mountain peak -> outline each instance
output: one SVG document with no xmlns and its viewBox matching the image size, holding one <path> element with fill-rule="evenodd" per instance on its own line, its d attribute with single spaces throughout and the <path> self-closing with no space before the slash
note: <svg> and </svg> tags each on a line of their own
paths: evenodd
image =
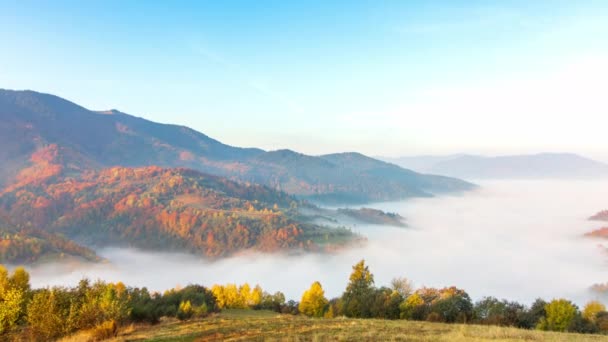
<svg viewBox="0 0 608 342">
<path fill-rule="evenodd" d="M 104 115 L 129 115 L 116 109 L 109 109 L 111 110 L 95 111 L 95 113 L 96 113 Z"/>
</svg>

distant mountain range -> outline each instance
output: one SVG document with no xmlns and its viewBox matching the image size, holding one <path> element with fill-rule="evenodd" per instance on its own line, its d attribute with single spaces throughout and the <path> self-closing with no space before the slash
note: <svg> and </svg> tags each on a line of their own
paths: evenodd
<svg viewBox="0 0 608 342">
<path fill-rule="evenodd" d="M 32 167 L 32 157 L 50 145 L 56 146 L 55 157 L 62 169 L 62 174 L 77 174 L 85 170 L 95 170 L 115 166 L 138 167 L 142 166 L 185 167 L 243 182 L 259 183 L 296 196 L 321 202 L 344 203 L 363 203 L 373 201 L 397 200 L 415 196 L 424 196 L 449 191 L 463 191 L 473 188 L 472 184 L 453 178 L 424 175 L 356 153 L 349 153 L 320 156 L 309 156 L 288 150 L 266 152 L 256 148 L 239 148 L 226 145 L 192 129 L 182 126 L 159 124 L 114 110 L 95 112 L 55 96 L 29 91 L 0 90 L 0 162 L 4 166 L 0 171 L 0 186 L 10 184 L 18 179 L 23 169 Z"/>
<path fill-rule="evenodd" d="M 545 178 L 549 179 L 562 178 L 570 179 L 585 178 L 608 178 L 608 165 L 575 154 L 563 153 L 540 153 L 542 154 L 488 157 L 469 155 L 433 156 L 421 156 L 394 158 L 381 158 L 386 161 L 421 172 L 446 175 L 470 180 L 481 179 L 538 179 Z"/>
</svg>

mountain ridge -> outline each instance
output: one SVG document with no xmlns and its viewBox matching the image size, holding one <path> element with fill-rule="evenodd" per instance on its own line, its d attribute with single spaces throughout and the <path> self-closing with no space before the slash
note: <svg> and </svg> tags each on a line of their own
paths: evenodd
<svg viewBox="0 0 608 342">
<path fill-rule="evenodd" d="M 456 179 L 415 174 L 411 171 L 376 163 L 377 167 L 370 169 L 367 165 L 374 159 L 356 158 L 348 163 L 328 160 L 328 156 L 311 156 L 288 150 L 266 151 L 255 148 L 243 148 L 226 145 L 202 133 L 185 126 L 157 123 L 115 110 L 93 111 L 57 96 L 29 91 L 0 90 L 0 144 L 7 146 L 0 154 L 0 161 L 9 166 L 0 172 L 0 186 L 13 182 L 19 171 L 32 166 L 31 158 L 35 153 L 53 144 L 79 162 L 73 164 L 95 169 L 115 166 L 138 167 L 154 165 L 165 167 L 185 167 L 243 182 L 258 183 L 310 200 L 335 203 L 363 203 L 375 201 L 398 200 L 414 196 L 431 196 L 434 192 L 451 191 L 464 191 L 474 188 L 472 184 Z M 390 173 L 392 178 L 386 179 L 382 172 Z"/>
<path fill-rule="evenodd" d="M 573 153 L 546 152 L 533 154 L 494 156 L 490 157 L 464 154 L 441 156 L 428 156 L 392 158 L 381 158 L 399 164 L 404 167 L 411 167 L 421 172 L 426 172 L 434 174 L 444 174 L 449 176 L 467 179 L 529 179 L 550 178 L 561 179 L 608 178 L 608 165 Z"/>
</svg>

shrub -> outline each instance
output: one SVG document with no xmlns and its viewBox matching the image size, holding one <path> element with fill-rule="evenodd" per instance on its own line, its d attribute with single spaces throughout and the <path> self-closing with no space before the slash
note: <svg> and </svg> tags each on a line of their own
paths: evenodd
<svg viewBox="0 0 608 342">
<path fill-rule="evenodd" d="M 118 332 L 118 326 L 115 320 L 110 320 L 97 325 L 91 331 L 91 338 L 95 341 L 101 341 L 112 338 L 117 336 Z"/>
<path fill-rule="evenodd" d="M 194 311 L 190 302 L 191 301 L 186 301 L 180 303 L 177 313 L 177 318 L 180 320 L 184 320 L 189 319 L 193 316 L 194 312 Z"/>
<path fill-rule="evenodd" d="M 200 318 L 206 317 L 208 314 L 208 308 L 206 304 L 204 302 L 202 305 L 194 307 L 193 310 L 193 317 Z"/>
</svg>

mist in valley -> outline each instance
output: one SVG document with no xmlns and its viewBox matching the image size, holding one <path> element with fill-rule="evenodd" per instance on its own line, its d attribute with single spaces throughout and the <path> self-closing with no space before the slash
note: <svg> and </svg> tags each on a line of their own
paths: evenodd
<svg viewBox="0 0 608 342">
<path fill-rule="evenodd" d="M 94 265 L 80 266 L 73 264 L 48 264 L 31 268 L 33 286 L 74 285 L 84 277 L 109 281 L 121 281 L 131 286 L 147 287 L 158 291 L 194 283 L 210 286 L 214 284 L 237 283 L 259 284 L 268 292 L 283 291 L 287 298 L 297 300 L 313 281 L 320 280 L 328 297 L 340 296 L 346 286 L 352 265 L 364 258 L 374 275 L 377 286 L 388 285 L 393 277 L 408 277 L 417 286 L 441 287 L 453 285 L 465 289 L 475 301 L 486 295 L 515 300 L 528 304 L 536 298 L 567 297 L 580 305 L 596 296 L 588 291 L 589 285 L 607 281 L 608 258 L 597 245 L 602 242 L 582 237 L 584 233 L 599 227 L 601 223 L 588 221 L 587 217 L 608 206 L 606 197 L 608 182 L 588 181 L 483 181 L 479 189 L 460 196 L 444 196 L 387 203 L 375 203 L 367 206 L 401 214 L 407 219 L 408 227 L 404 228 L 359 224 L 351 228 L 369 239 L 365 245 L 329 255 L 311 254 L 299 255 L 247 254 L 211 262 L 189 255 L 143 252 L 138 250 L 109 248 L 97 251 L 110 262 Z"/>
</svg>

